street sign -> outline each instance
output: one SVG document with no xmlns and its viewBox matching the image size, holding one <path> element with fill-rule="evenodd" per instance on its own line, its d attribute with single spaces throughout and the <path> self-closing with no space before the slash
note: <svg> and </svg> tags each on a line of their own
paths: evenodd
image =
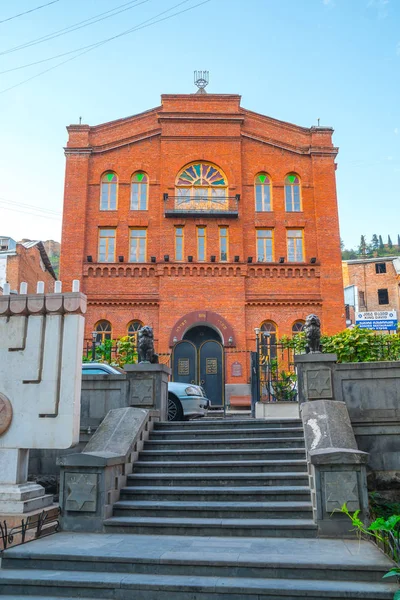
<svg viewBox="0 0 400 600">
<path fill-rule="evenodd" d="M 389 311 L 379 311 L 357 312 L 356 315 L 356 325 L 363 329 L 368 329 L 382 331 L 392 330 L 396 331 L 398 326 L 397 313 L 394 309 Z"/>
</svg>

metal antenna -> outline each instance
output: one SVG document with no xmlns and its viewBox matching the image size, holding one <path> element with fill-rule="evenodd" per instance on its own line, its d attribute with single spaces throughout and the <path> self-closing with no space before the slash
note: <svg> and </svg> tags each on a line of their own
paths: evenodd
<svg viewBox="0 0 400 600">
<path fill-rule="evenodd" d="M 82 118 L 80 115 L 79 120 L 79 124 L 83 123 L 82 122 Z"/>
<path fill-rule="evenodd" d="M 208 85 L 209 81 L 209 71 L 194 71 L 194 81 L 195 85 L 199 88 L 197 93 L 203 94 L 206 93 L 205 88 Z"/>
<path fill-rule="evenodd" d="M 320 118 L 317 119 L 318 127 L 320 126 Z"/>
</svg>

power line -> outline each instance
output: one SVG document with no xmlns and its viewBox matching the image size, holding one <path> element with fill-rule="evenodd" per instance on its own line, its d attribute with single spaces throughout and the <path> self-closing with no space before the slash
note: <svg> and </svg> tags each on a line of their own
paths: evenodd
<svg viewBox="0 0 400 600">
<path fill-rule="evenodd" d="M 61 215 L 58 216 L 54 215 L 54 216 L 37 213 L 31 211 L 25 210 L 18 210 L 18 209 L 1 206 L 0 205 L 0 209 L 6 210 L 14 212 L 23 213 L 23 214 L 35 216 L 41 218 L 45 218 L 53 220 L 61 220 Z"/>
<path fill-rule="evenodd" d="M 118 6 L 110 10 L 100 13 L 82 21 L 76 23 L 47 35 L 37 38 L 25 43 L 0 52 L 0 56 L 33 46 L 67 34 L 82 28 L 87 27 L 98 22 L 112 17 L 149 1 L 151 0 L 144 0 L 138 4 L 139 0 L 131 0 L 128 2 Z M 137 6 L 132 6 L 133 4 Z"/>
<path fill-rule="evenodd" d="M 188 8 L 154 21 L 155 18 L 168 12 L 181 5 L 186 3 L 191 0 L 184 0 L 177 4 L 134 27 L 109 38 L 101 41 L 92 45 L 77 49 L 67 53 L 77 52 L 81 49 L 85 48 L 84 51 L 53 66 L 45 70 L 38 73 L 33 76 L 0 91 L 0 95 L 28 82 L 38 77 L 83 55 L 98 47 L 99 47 L 113 40 L 121 37 L 138 30 L 149 27 L 158 23 L 169 19 L 194 9 L 211 1 L 212 0 L 204 0 Z M 148 21 L 153 21 L 152 24 Z"/>
<path fill-rule="evenodd" d="M 59 1 L 60 0 L 52 0 L 52 1 L 29 10 L 18 14 L 8 18 L 1 21 L 0 20 L 0 24 L 4 23 L 19 17 L 33 12 L 53 4 Z"/>
<path fill-rule="evenodd" d="M 60 211 L 54 211 L 50 209 L 47 209 L 36 206 L 30 204 L 22 203 L 15 201 L 8 200 L 0 197 L 0 204 L 3 203 L 20 206 L 20 207 L 24 207 L 44 212 L 58 215 L 62 215 Z"/>
</svg>

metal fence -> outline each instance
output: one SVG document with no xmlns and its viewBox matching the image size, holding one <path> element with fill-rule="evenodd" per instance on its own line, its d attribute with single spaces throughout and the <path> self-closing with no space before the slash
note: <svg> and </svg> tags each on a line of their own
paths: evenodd
<svg viewBox="0 0 400 600">
<path fill-rule="evenodd" d="M 258 363 L 259 402 L 298 401 L 297 386 L 297 380 L 294 363 L 294 350 L 285 346 L 281 343 L 273 341 L 267 336 L 261 335 L 257 340 L 257 347 L 256 352 Z"/>
<path fill-rule="evenodd" d="M 44 511 L 39 514 L 29 516 L 21 521 L 18 525 L 9 528 L 6 521 L 0 522 L 0 543 L 1 541 L 0 551 L 6 550 L 8 547 L 20 545 L 27 542 L 56 533 L 59 529 L 59 523 L 60 507 Z"/>
</svg>

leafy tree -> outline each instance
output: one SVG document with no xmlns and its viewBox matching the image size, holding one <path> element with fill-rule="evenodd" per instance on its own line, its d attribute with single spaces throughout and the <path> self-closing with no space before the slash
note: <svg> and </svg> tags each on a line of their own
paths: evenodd
<svg viewBox="0 0 400 600">
<path fill-rule="evenodd" d="M 388 248 L 391 249 L 393 248 L 393 243 L 392 243 L 390 235 L 388 235 Z"/>
<path fill-rule="evenodd" d="M 358 258 L 357 254 L 355 250 L 351 249 L 350 250 L 344 249 L 342 252 L 342 260 L 349 260 L 356 259 Z"/>
<path fill-rule="evenodd" d="M 361 235 L 360 242 L 358 249 L 358 254 L 364 258 L 368 256 L 370 252 L 370 248 L 366 241 L 366 237 L 365 235 Z"/>
<path fill-rule="evenodd" d="M 400 252 L 400 234 L 398 234 L 397 243 L 398 249 Z"/>
<path fill-rule="evenodd" d="M 384 249 L 384 245 L 382 240 L 382 236 L 380 234 L 379 236 L 379 249 L 382 250 Z"/>
<path fill-rule="evenodd" d="M 371 247 L 374 251 L 378 250 L 379 246 L 379 240 L 377 234 L 373 234 L 371 242 Z"/>
</svg>

